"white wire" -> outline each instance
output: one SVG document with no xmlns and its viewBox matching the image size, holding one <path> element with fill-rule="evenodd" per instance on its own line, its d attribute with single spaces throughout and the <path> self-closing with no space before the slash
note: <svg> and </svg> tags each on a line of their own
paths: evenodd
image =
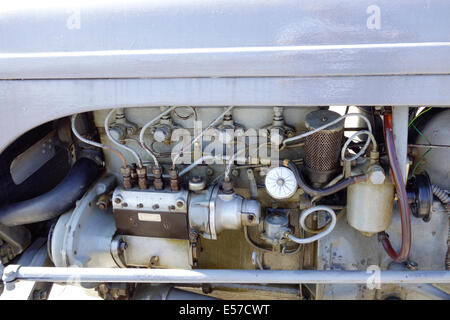
<svg viewBox="0 0 450 320">
<path fill-rule="evenodd" d="M 234 106 L 230 106 L 214 120 L 198 135 L 190 142 L 189 148 L 191 148 L 194 143 L 201 137 L 205 134 L 207 130 L 208 130 L 216 123 L 223 118 L 224 115 L 234 108 Z M 183 149 L 173 156 L 172 165 L 173 169 L 174 168 L 178 159 L 183 152 L 184 147 Z"/>
<path fill-rule="evenodd" d="M 73 134 L 81 141 L 85 143 L 96 147 L 99 148 L 110 150 L 116 153 L 120 158 L 122 162 L 124 167 L 126 167 L 126 160 L 122 153 L 117 149 L 113 147 L 87 139 L 81 136 L 78 132 L 76 128 L 76 119 L 78 115 L 79 114 L 73 114 L 71 118 L 71 126 Z"/>
<path fill-rule="evenodd" d="M 103 144 L 93 141 L 87 139 L 81 136 L 76 129 L 75 123 L 77 118 L 78 114 L 74 114 L 71 118 L 71 123 L 72 131 L 77 138 L 81 141 L 87 144 L 100 148 L 109 148 L 109 147 Z"/>
<path fill-rule="evenodd" d="M 324 237 L 330 233 L 334 228 L 336 224 L 337 219 L 334 210 L 327 206 L 322 205 L 318 206 L 312 207 L 311 208 L 304 210 L 301 214 L 299 218 L 299 222 L 300 226 L 305 229 L 305 221 L 308 216 L 312 213 L 318 211 L 324 211 L 328 212 L 331 218 L 331 222 L 328 227 L 328 228 L 321 232 L 313 236 L 306 238 L 298 238 L 291 234 L 288 234 L 288 237 L 290 240 L 299 244 L 304 244 L 311 243 L 320 239 Z"/>
<path fill-rule="evenodd" d="M 282 143 L 282 147 L 284 148 L 288 142 L 299 140 L 325 129 L 338 123 L 344 119 L 351 116 L 357 116 L 361 118 L 366 122 L 368 129 L 368 131 L 372 132 L 372 128 L 370 122 L 364 115 L 357 113 L 350 113 L 341 116 L 331 122 L 312 130 L 296 136 L 289 138 L 285 139 Z"/>
<path fill-rule="evenodd" d="M 119 147 L 124 149 L 131 153 L 136 159 L 140 168 L 142 168 L 143 165 L 142 160 L 136 151 L 130 147 L 125 145 L 126 144 L 122 144 L 113 137 L 110 132 L 109 125 L 109 120 L 111 116 L 117 109 L 112 109 L 107 115 L 104 122 L 105 131 L 109 139 L 115 144 Z"/>
<path fill-rule="evenodd" d="M 372 141 L 373 145 L 373 151 L 377 150 L 377 143 L 372 133 L 366 130 L 362 130 L 358 131 L 348 138 L 343 147 L 341 151 L 341 157 L 342 161 L 353 161 L 355 160 L 365 153 L 371 141 Z M 366 142 L 359 152 L 353 156 L 349 158 L 345 158 L 345 152 L 347 149 L 349 145 L 353 140 L 353 139 L 362 134 L 367 134 L 368 136 Z"/>
</svg>

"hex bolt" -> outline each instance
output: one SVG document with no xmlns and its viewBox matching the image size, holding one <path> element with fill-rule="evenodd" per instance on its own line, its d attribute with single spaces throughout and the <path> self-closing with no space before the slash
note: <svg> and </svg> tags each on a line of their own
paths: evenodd
<svg viewBox="0 0 450 320">
<path fill-rule="evenodd" d="M 385 176 L 384 171 L 382 167 L 378 165 L 374 165 L 370 167 L 369 172 L 369 177 L 370 181 L 374 184 L 381 184 L 384 182 L 385 178 Z"/>
<path fill-rule="evenodd" d="M 156 266 L 159 262 L 159 256 L 152 256 L 150 260 L 150 266 Z"/>
<path fill-rule="evenodd" d="M 5 284 L 5 288 L 9 291 L 14 290 L 15 288 L 15 282 L 6 282 Z"/>
<path fill-rule="evenodd" d="M 176 204 L 178 208 L 182 208 L 184 206 L 184 202 L 180 200 L 179 201 L 178 200 Z"/>
<path fill-rule="evenodd" d="M 119 244 L 119 251 L 122 252 L 127 249 L 128 245 L 125 241 L 121 240 Z"/>
<path fill-rule="evenodd" d="M 154 204 L 152 207 L 153 210 L 155 210 L 159 209 L 159 204 Z"/>
<path fill-rule="evenodd" d="M 406 265 L 407 269 L 414 271 L 414 270 L 418 270 L 418 264 L 415 262 L 411 260 L 407 260 L 405 263 L 405 267 Z"/>
<path fill-rule="evenodd" d="M 36 300 L 46 300 L 48 297 L 47 291 L 43 290 L 35 290 L 33 293 L 33 298 Z"/>
<path fill-rule="evenodd" d="M 103 211 L 104 210 L 106 210 L 107 206 L 103 203 L 97 203 L 98 208 Z"/>
<path fill-rule="evenodd" d="M 103 211 L 107 209 L 109 205 L 110 201 L 110 199 L 107 195 L 103 194 L 104 195 L 100 195 L 98 199 L 96 204 L 99 209 Z"/>
</svg>

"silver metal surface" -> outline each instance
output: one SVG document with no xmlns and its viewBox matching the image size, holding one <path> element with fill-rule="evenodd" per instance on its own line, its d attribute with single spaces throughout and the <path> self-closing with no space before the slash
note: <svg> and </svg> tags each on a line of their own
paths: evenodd
<svg viewBox="0 0 450 320">
<path fill-rule="evenodd" d="M 88 3 L 71 0 L 61 2 L 21 1 L 3 6 L 0 33 L 0 79 L 22 79 L 0 81 L 0 109 L 3 115 L 0 128 L 0 151 L 22 133 L 46 121 L 79 112 L 116 107 L 175 105 L 295 106 L 328 105 L 450 105 L 450 76 L 448 18 L 449 2 L 440 0 L 392 1 L 382 0 L 374 4 L 370 1 L 323 1 L 319 3 L 289 0 L 265 2 L 179 0 L 142 2 L 138 0 Z"/>
<path fill-rule="evenodd" d="M 400 108 L 394 106 L 392 109 L 392 127 L 394 135 L 394 142 L 397 156 L 404 180 L 406 183 L 407 177 L 407 160 L 408 138 L 408 108 Z"/>
<path fill-rule="evenodd" d="M 51 239 L 51 249 L 52 260 L 55 266 L 62 267 L 78 266 L 79 267 L 118 267 L 110 252 L 111 244 L 116 228 L 111 211 L 101 211 L 95 204 L 98 196 L 112 191 L 116 183 L 114 176 L 106 174 L 97 181 L 77 203 L 75 209 L 61 216 L 58 221 L 53 231 Z"/>
<path fill-rule="evenodd" d="M 329 270 L 325 271 L 305 270 L 223 270 L 203 269 L 189 270 L 167 269 L 123 269 L 101 268 L 77 268 L 23 267 L 16 265 L 9 265 L 4 269 L 3 282 L 8 283 L 19 280 L 47 282 L 62 282 L 75 279 L 80 282 L 105 282 L 116 283 L 120 282 L 143 283 L 262 283 L 269 284 L 276 283 L 280 284 L 297 283 L 323 283 L 346 284 L 365 284 L 370 283 L 374 273 L 363 271 L 337 271 Z M 450 271 L 435 271 L 380 271 L 378 279 L 380 283 L 450 283 Z"/>
<path fill-rule="evenodd" d="M 175 192 L 170 191 L 170 189 L 160 190 L 149 189 L 147 190 L 142 190 L 136 189 L 128 190 L 118 186 L 114 191 L 112 198 L 113 210 L 119 209 L 123 211 L 137 211 L 148 212 L 150 211 L 155 214 L 171 212 L 186 213 L 188 204 L 188 196 L 189 192 L 186 190 L 182 190 Z M 115 199 L 120 199 L 120 203 L 116 203 Z M 145 214 L 141 217 L 145 220 Z"/>
<path fill-rule="evenodd" d="M 284 236 L 286 232 L 290 230 L 289 227 L 289 220 L 287 216 L 281 214 L 273 213 L 267 215 L 264 219 L 264 230 L 261 235 L 261 238 L 268 243 L 275 246 L 285 242 Z"/>
<path fill-rule="evenodd" d="M 21 134 L 45 122 L 85 111 L 137 107 L 142 109 L 134 112 L 138 126 L 146 117 L 139 116 L 158 108 L 141 107 L 178 106 L 215 107 L 234 106 L 233 119 L 244 126 L 242 119 L 249 118 L 248 111 L 257 112 L 259 116 L 246 122 L 261 128 L 272 122 L 272 117 L 266 118 L 262 107 L 282 107 L 287 124 L 301 132 L 305 113 L 313 106 L 344 105 L 393 105 L 393 124 L 398 156 L 402 167 L 406 168 L 408 106 L 431 105 L 435 107 L 450 105 L 450 39 L 449 2 L 442 0 L 388 1 L 353 0 L 315 2 L 300 0 L 261 1 L 217 0 L 124 1 L 120 0 L 80 1 L 17 1 L 2 5 L 0 24 L 0 153 Z M 365 239 L 341 220 L 334 232 L 318 243 L 318 269 L 357 269 L 361 271 L 288 271 L 257 274 L 242 270 L 192 270 L 187 278 L 196 279 L 228 275 L 228 281 L 266 282 L 275 281 L 353 281 L 363 285 L 370 275 L 364 271 L 368 265 L 383 265 L 388 257 L 374 239 Z M 81 265 L 95 266 L 98 251 L 92 256 L 80 254 L 85 244 L 88 251 L 103 250 L 115 228 L 108 224 L 107 237 L 96 238 L 95 232 L 104 222 L 95 223 L 88 227 L 83 217 L 100 216 L 100 212 L 87 207 L 89 202 L 82 199 L 72 215 L 61 216 L 60 223 L 65 222 L 60 234 L 65 238 L 57 256 L 70 261 L 82 261 Z M 230 208 L 225 200 L 236 200 L 236 196 L 220 195 L 218 190 L 197 195 L 195 217 L 204 229 L 204 235 L 215 238 L 221 229 L 238 226 L 239 210 Z M 440 269 L 443 261 L 447 223 L 439 217 L 426 225 L 415 226 L 412 255 L 423 269 Z M 154 281 L 155 272 L 168 272 L 168 279 L 172 277 L 171 270 L 105 270 L 94 275 L 96 269 L 49 269 L 49 277 L 64 278 L 72 272 L 84 272 L 83 277 L 115 277 L 117 272 L 121 280 L 142 276 L 142 282 Z M 397 273 L 380 271 L 386 282 L 448 280 L 448 272 L 439 279 L 429 277 L 429 271 Z M 389 231 L 394 247 L 399 243 L 399 219 L 394 215 L 394 222 Z M 340 289 L 330 284 L 321 297 L 342 297 Z M 128 253 L 142 263 L 147 253 L 133 246 Z M 115 160 L 105 151 L 105 162 L 108 172 L 116 172 Z M 34 277 L 37 273 L 24 267 L 18 270 Z M 96 124 L 102 116 L 102 111 L 94 112 Z M 259 210 L 259 203 L 241 202 L 254 205 L 250 211 Z M 277 258 L 267 254 L 264 263 Z M 294 266 L 282 265 L 296 270 L 299 258 Z M 444 182 L 450 181 L 447 176 L 440 174 Z M 370 296 L 365 289 L 360 296 Z M 239 236 L 225 238 L 234 241 Z"/>
<path fill-rule="evenodd" d="M 258 201 L 245 199 L 241 196 L 235 193 L 227 194 L 220 192 L 219 184 L 202 191 L 191 194 L 189 201 L 189 222 L 190 228 L 198 231 L 205 239 L 217 239 L 217 235 L 225 230 L 235 230 L 239 229 L 243 226 L 253 226 L 258 225 L 261 214 L 261 206 Z"/>
<path fill-rule="evenodd" d="M 16 262 L 17 263 L 23 266 L 43 267 L 47 267 L 52 265 L 48 258 L 47 253 L 46 238 L 37 238 L 20 257 Z M 4 290 L 1 295 L 1 300 L 29 300 L 33 299 L 34 292 L 41 284 L 37 282 L 30 282 L 20 282 L 10 283 L 6 285 L 7 290 Z M 50 292 L 51 287 L 47 286 Z"/>
<path fill-rule="evenodd" d="M 38 170 L 56 154 L 56 132 L 52 131 L 29 148 L 12 160 L 10 167 L 11 178 L 16 185 L 20 184 L 30 177 L 34 173 Z"/>
<path fill-rule="evenodd" d="M 215 78 L 141 79 L 43 80 L 11 81 L 0 81 L 0 103 L 3 116 L 0 123 L 0 152 L 21 134 L 42 123 L 79 112 L 120 107 L 136 107 L 170 105 L 220 106 L 229 105 L 253 107 L 279 105 L 305 107 L 320 105 L 422 105 L 444 106 L 450 105 L 450 75 L 418 75 L 416 76 L 382 76 L 295 78 L 289 77 L 235 78 Z M 121 94 L 115 94 L 119 89 Z"/>
<path fill-rule="evenodd" d="M 445 189 L 450 189 L 450 161 L 448 160 L 450 157 L 450 149 L 446 148 L 446 149 L 431 149 L 424 158 L 424 161 L 418 166 L 417 171 L 424 170 L 428 173 L 433 184 L 435 184 Z M 442 111 L 427 122 L 425 126 L 420 130 L 425 138 L 423 138 L 419 134 L 415 142 L 422 144 L 427 144 L 430 142 L 431 144 L 442 145 L 449 144 L 450 130 L 450 109 Z M 428 151 L 428 148 L 420 148 L 415 155 L 415 161 L 417 162 L 424 153 Z"/>
<path fill-rule="evenodd" d="M 386 0 L 377 1 L 375 6 L 380 16 L 375 16 L 374 3 L 368 0 L 355 2 L 350 0 L 338 2 L 327 0 L 319 3 L 288 0 L 273 2 L 212 1 L 190 0 L 159 1 L 143 2 L 138 0 L 126 1 L 115 0 L 92 3 L 70 0 L 48 6 L 39 2 L 21 1 L 3 8 L 0 47 L 5 48 L 0 56 L 0 79 L 93 78 L 198 77 L 369 75 L 430 74 L 450 73 L 450 38 L 447 32 L 449 23 L 446 14 L 450 5 L 447 1 L 399 1 L 394 4 Z"/>
<path fill-rule="evenodd" d="M 317 269 L 322 270 L 385 270 L 392 261 L 386 253 L 375 236 L 368 238 L 350 226 L 344 218 L 339 219 L 333 232 L 318 242 L 318 262 Z M 449 222 L 448 214 L 439 202 L 435 201 L 433 205 L 433 219 L 426 224 L 420 219 L 412 219 L 412 244 L 409 258 L 418 264 L 418 270 L 444 270 L 444 265 Z M 403 298 L 407 298 L 407 293 L 402 291 L 400 287 L 396 285 L 387 287 L 381 286 L 381 290 L 370 290 L 364 287 L 356 285 L 341 286 L 337 285 L 324 285 L 317 288 L 316 299 L 380 299 L 383 293 L 394 292 L 402 293 Z M 394 208 L 392 223 L 387 232 L 394 248 L 399 248 L 401 241 L 401 224 L 398 209 Z"/>
<path fill-rule="evenodd" d="M 144 267 L 184 269 L 191 269 L 192 263 L 189 253 L 190 245 L 188 240 L 172 239 L 149 237 L 143 237 L 123 235 L 119 235 L 115 237 L 120 239 L 126 243 L 126 247 L 123 253 L 124 259 L 127 267 Z M 152 257 L 158 257 L 158 265 L 151 265 L 150 261 Z"/>
<path fill-rule="evenodd" d="M 203 190 L 206 186 L 206 182 L 204 179 L 204 178 L 198 176 L 191 179 L 190 178 L 188 185 L 188 189 L 191 191 L 198 192 Z"/>
<path fill-rule="evenodd" d="M 187 291 L 176 288 L 170 285 L 160 284 L 161 285 L 147 284 L 141 284 L 137 285 L 133 295 L 132 300 L 217 300 L 214 298 L 209 296 Z"/>
</svg>

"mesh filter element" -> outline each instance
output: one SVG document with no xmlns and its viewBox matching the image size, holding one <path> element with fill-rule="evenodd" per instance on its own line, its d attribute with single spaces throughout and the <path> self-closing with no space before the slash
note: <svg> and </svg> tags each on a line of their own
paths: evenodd
<svg viewBox="0 0 450 320">
<path fill-rule="evenodd" d="M 320 131 L 305 138 L 305 163 L 307 167 L 316 171 L 329 171 L 338 167 L 339 163 L 339 156 L 341 149 L 341 144 L 343 136 L 344 121 L 343 121 L 326 129 Z M 308 114 L 305 121 L 308 131 L 312 130 L 336 119 L 340 116 L 338 113 L 327 110 L 317 110 Z"/>
</svg>

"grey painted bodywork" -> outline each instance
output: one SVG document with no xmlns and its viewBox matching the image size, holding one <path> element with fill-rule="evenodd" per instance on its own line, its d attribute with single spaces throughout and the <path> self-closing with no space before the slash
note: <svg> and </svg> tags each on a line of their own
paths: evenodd
<svg viewBox="0 0 450 320">
<path fill-rule="evenodd" d="M 448 13 L 450 8 L 449 1 L 377 1 L 375 8 L 372 1 L 203 1 L 197 0 L 133 1 L 29 1 L 20 0 L 2 5 L 0 16 L 0 109 L 2 113 L 0 125 L 0 151 L 21 134 L 44 122 L 79 112 L 114 107 L 131 107 L 173 105 L 215 106 L 224 105 L 247 106 L 376 105 L 425 105 L 444 106 L 450 104 L 450 41 Z"/>
<path fill-rule="evenodd" d="M 331 105 L 393 105 L 396 140 L 402 165 L 406 162 L 406 137 L 407 107 L 421 105 L 450 106 L 450 2 L 445 0 L 359 1 L 262 0 L 256 1 L 218 0 L 167 0 L 145 1 L 140 0 L 56 1 L 45 0 L 33 1 L 17 0 L 3 3 L 0 12 L 0 152 L 21 134 L 42 123 L 76 113 L 118 107 L 156 107 L 170 105 L 258 107 L 269 106 L 305 107 Z M 346 262 L 339 261 L 339 253 L 346 249 L 340 233 L 319 244 L 319 269 L 362 268 L 369 265 L 369 260 L 361 262 L 358 255 Z M 438 243 L 445 243 L 445 224 L 435 224 L 445 220 L 442 215 L 420 232 L 434 232 Z M 345 296 L 345 290 L 338 286 L 325 286 L 318 289 L 322 298 Z M 433 260 L 419 261 L 420 265 L 437 269 L 445 254 L 440 246 Z M 370 264 L 384 254 L 373 238 Z M 344 234 L 356 233 L 341 220 L 339 226 Z M 392 232 L 394 245 L 399 243 L 399 234 Z M 400 230 L 396 217 L 394 230 Z M 361 289 L 358 294 L 372 296 Z"/>
</svg>

